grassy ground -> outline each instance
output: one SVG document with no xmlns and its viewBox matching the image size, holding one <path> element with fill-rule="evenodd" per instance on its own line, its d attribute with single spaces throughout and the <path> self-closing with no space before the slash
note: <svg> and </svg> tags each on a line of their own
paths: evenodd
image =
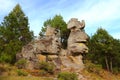
<svg viewBox="0 0 120 80">
<path fill-rule="evenodd" d="M 80 73 L 88 79 L 86 80 L 120 80 L 120 74 L 113 74 L 101 68 L 103 67 L 101 65 L 97 65 L 90 62 L 87 62 L 85 65 L 85 69 Z"/>
<path fill-rule="evenodd" d="M 93 72 L 89 72 L 86 70 L 84 70 L 80 73 L 88 79 L 86 80 L 120 80 L 120 75 L 115 75 L 110 73 L 106 71 L 101 72 L 103 73 L 97 74 Z"/>
<path fill-rule="evenodd" d="M 0 76 L 0 80 L 53 80 L 53 78 L 45 78 L 32 76 Z"/>
<path fill-rule="evenodd" d="M 17 69 L 15 66 L 12 66 L 8 64 L 0 64 L 0 80 L 53 80 L 53 78 L 46 77 L 42 76 L 34 76 L 29 73 L 25 70 Z M 19 72 L 17 71 L 19 70 Z M 20 72 L 21 71 L 23 72 Z M 35 73 L 35 72 L 34 71 L 34 73 Z"/>
<path fill-rule="evenodd" d="M 56 74 L 54 75 L 46 75 L 48 74 L 43 72 L 45 71 L 42 71 L 42 75 L 41 75 L 36 74 L 40 72 L 36 71 L 32 71 L 30 74 L 30 72 L 26 70 L 22 70 L 22 72 L 19 72 L 17 71 L 21 69 L 18 69 L 14 66 L 13 66 L 6 64 L 1 64 L 0 67 L 0 80 L 55 80 L 51 77 L 55 77 L 55 75 L 57 76 Z M 88 80 L 120 80 L 120 74 L 116 75 L 104 70 L 99 66 L 97 66 L 93 64 L 90 63 L 86 65 L 86 69 L 83 70 L 83 72 L 82 70 L 80 74 Z M 27 71 L 27 76 L 26 74 Z"/>
</svg>

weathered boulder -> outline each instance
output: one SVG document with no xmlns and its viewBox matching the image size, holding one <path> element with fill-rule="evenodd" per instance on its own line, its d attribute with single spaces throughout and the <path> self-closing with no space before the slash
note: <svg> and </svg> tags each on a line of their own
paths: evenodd
<svg viewBox="0 0 120 80">
<path fill-rule="evenodd" d="M 85 24 L 84 20 L 81 21 L 83 22 L 78 21 L 78 19 L 74 18 L 73 18 L 68 22 L 67 26 L 68 30 L 69 28 L 71 32 L 70 33 L 68 40 L 67 52 L 67 56 L 61 58 L 63 59 L 61 59 L 62 65 L 66 66 L 66 68 L 63 68 L 67 70 L 67 71 L 72 69 L 74 73 L 75 72 L 78 72 L 84 68 L 84 66 L 82 58 L 82 54 L 87 53 L 88 51 L 88 47 L 86 45 L 88 38 L 88 37 L 84 30 Z"/>
<path fill-rule="evenodd" d="M 69 29 L 73 29 L 71 28 L 77 27 L 74 29 L 83 29 L 85 27 L 85 23 L 83 19 L 82 22 L 78 21 L 78 19 L 76 18 L 70 18 L 72 19 L 68 22 L 67 27 Z"/>
<path fill-rule="evenodd" d="M 88 38 L 87 34 L 83 31 L 79 29 L 80 30 L 75 30 L 71 31 L 70 35 L 68 39 L 68 54 L 75 54 L 73 55 L 77 54 L 78 56 L 78 52 L 80 55 L 81 53 L 85 53 L 89 50 L 88 49 L 85 43 L 86 43 Z"/>
<path fill-rule="evenodd" d="M 45 61 L 47 60 L 46 56 L 43 55 L 58 55 L 60 51 L 61 47 L 60 49 L 60 44 L 59 37 L 57 29 L 53 28 L 49 26 L 48 26 L 46 31 L 46 35 L 42 38 L 38 40 L 35 40 L 26 45 L 22 48 L 21 52 L 16 54 L 16 59 L 19 60 L 23 58 L 26 59 L 28 64 L 27 65 L 27 69 L 34 69 L 40 60 L 41 61 Z"/>
<path fill-rule="evenodd" d="M 61 67 L 62 65 L 61 70 L 64 71 L 68 71 L 73 70 L 73 72 L 77 72 L 81 71 L 84 67 L 84 65 L 82 61 L 82 56 L 81 55 L 79 56 L 75 56 L 77 57 L 71 56 L 66 56 L 60 57 L 61 61 Z"/>
<path fill-rule="evenodd" d="M 33 52 L 35 52 L 35 48 L 33 44 L 34 44 L 34 42 L 30 42 L 30 43 L 26 45 L 22 48 L 21 52 L 16 54 L 16 59 L 18 60 L 25 59 L 27 62 L 25 68 L 32 70 L 33 69 L 37 67 L 36 64 L 38 64 L 38 60 L 39 61 L 35 53 Z"/>
<path fill-rule="evenodd" d="M 68 55 L 72 55 L 75 56 L 79 55 L 83 53 L 87 53 L 88 51 L 88 49 L 86 45 L 82 43 L 75 43 L 70 45 L 69 46 L 68 51 Z"/>
<path fill-rule="evenodd" d="M 75 43 L 82 43 L 87 42 L 88 37 L 86 33 L 83 31 L 79 29 L 80 30 L 75 30 L 71 31 L 68 39 L 68 45 Z M 71 28 L 71 30 L 72 30 L 72 29 Z"/>
<path fill-rule="evenodd" d="M 79 73 L 84 67 L 84 65 L 82 59 L 82 54 L 89 52 L 88 51 L 88 46 L 87 48 L 86 44 L 88 37 L 84 30 L 85 24 L 84 20 L 81 22 L 77 20 L 79 19 L 73 18 L 68 22 L 67 28 L 71 30 L 68 40 L 68 44 L 67 49 L 61 49 L 61 47 L 59 35 L 60 35 L 59 30 L 56 29 L 52 27 L 48 26 L 44 37 L 40 38 L 39 40 L 35 40 L 31 42 L 23 47 L 20 53 L 16 54 L 17 61 L 18 60 L 23 58 L 27 60 L 27 64 L 26 68 L 29 69 L 37 69 L 38 63 L 41 61 L 47 61 L 51 63 L 51 61 L 55 65 L 57 70 L 66 71 L 71 71 Z"/>
<path fill-rule="evenodd" d="M 68 23 L 68 24 L 67 28 L 71 30 L 70 35 L 68 39 L 68 55 L 76 55 L 80 54 L 85 53 L 89 50 L 88 49 L 85 43 L 87 42 L 88 37 L 84 30 L 85 24 L 85 22 L 83 21 L 81 22 L 77 20 L 79 19 L 72 18 Z"/>
<path fill-rule="evenodd" d="M 46 33 L 45 37 L 39 40 L 39 44 L 42 45 L 40 48 L 40 46 L 36 49 L 38 50 L 42 53 L 47 54 L 53 55 L 51 54 L 56 55 L 60 52 L 61 47 L 60 46 L 59 33 L 60 32 L 56 29 L 52 27 L 48 26 L 47 27 Z M 41 47 L 43 47 L 44 45 L 44 49 L 42 48 Z M 38 45 L 38 44 L 37 43 L 37 45 Z"/>
<path fill-rule="evenodd" d="M 34 42 L 32 42 L 26 45 L 22 48 L 21 52 L 16 54 L 16 59 L 18 60 L 22 58 L 24 58 L 28 60 L 36 60 L 36 55 L 34 53 L 34 49 L 35 51 L 33 44 L 32 43 Z"/>
</svg>

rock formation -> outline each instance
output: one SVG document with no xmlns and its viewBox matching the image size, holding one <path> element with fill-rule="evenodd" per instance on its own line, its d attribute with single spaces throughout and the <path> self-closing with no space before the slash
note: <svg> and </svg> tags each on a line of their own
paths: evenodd
<svg viewBox="0 0 120 80">
<path fill-rule="evenodd" d="M 68 30 L 69 28 L 71 32 L 70 33 L 68 40 L 67 52 L 66 56 L 62 57 L 61 58 L 62 65 L 66 67 L 63 68 L 67 70 L 67 71 L 71 69 L 74 69 L 74 72 L 78 72 L 84 68 L 84 66 L 82 58 L 82 54 L 87 53 L 88 51 L 88 46 L 87 48 L 86 44 L 88 37 L 84 30 L 85 24 L 84 20 L 81 21 L 83 22 L 78 21 L 78 19 L 74 18 L 73 18 L 68 22 L 67 26 Z"/>
<path fill-rule="evenodd" d="M 16 59 L 19 60 L 23 58 L 27 60 L 27 69 L 32 69 L 36 68 L 39 61 L 45 61 L 46 59 L 45 55 L 58 55 L 60 51 L 60 44 L 58 30 L 49 26 L 47 26 L 46 35 L 42 38 L 38 40 L 35 40 L 31 42 L 23 47 L 20 53 L 16 54 Z"/>
<path fill-rule="evenodd" d="M 55 55 L 53 54 L 57 55 L 60 51 L 61 48 L 60 47 L 59 34 L 58 30 L 52 27 L 48 26 L 47 27 L 47 28 L 45 36 L 39 40 L 38 39 L 38 43 L 37 41 L 35 42 L 36 48 L 36 52 L 42 54 L 46 54 L 53 55 L 51 54 Z"/>
<path fill-rule="evenodd" d="M 67 28 L 71 30 L 70 35 L 68 39 L 68 45 L 66 50 L 62 49 L 61 48 L 60 40 L 59 35 L 59 30 L 56 29 L 52 27 L 48 26 L 47 27 L 46 33 L 44 37 L 38 40 L 35 40 L 31 42 L 22 48 L 22 51 L 16 55 L 16 57 L 18 60 L 22 58 L 26 59 L 28 63 L 27 68 L 28 69 L 33 69 L 37 67 L 37 63 L 40 61 L 46 61 L 46 60 L 48 56 L 49 57 L 53 60 L 50 61 L 53 62 L 56 66 L 56 68 L 61 70 L 63 71 L 67 70 L 66 71 L 74 70 L 75 72 L 79 72 L 80 70 L 84 68 L 83 62 L 82 59 L 82 54 L 86 53 L 88 52 L 88 48 L 87 48 L 86 44 L 88 37 L 84 30 L 85 24 L 84 20 L 81 22 L 77 20 L 79 19 L 73 18 L 68 22 L 67 27 Z M 46 56 L 44 55 L 47 55 L 47 57 Z"/>
<path fill-rule="evenodd" d="M 82 22 L 78 21 L 76 18 L 72 18 L 68 23 L 68 24 L 67 28 L 71 30 L 70 35 L 68 39 L 68 54 L 71 55 L 79 55 L 87 52 L 88 50 L 87 46 L 85 44 L 87 41 L 88 37 L 86 33 L 84 31 L 85 23 L 82 19 Z"/>
</svg>

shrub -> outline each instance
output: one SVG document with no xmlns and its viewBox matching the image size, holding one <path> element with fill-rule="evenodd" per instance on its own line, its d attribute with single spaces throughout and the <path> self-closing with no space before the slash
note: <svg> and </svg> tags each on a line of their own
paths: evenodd
<svg viewBox="0 0 120 80">
<path fill-rule="evenodd" d="M 20 76 L 27 76 L 28 74 L 29 73 L 23 70 L 17 70 L 17 74 Z"/>
<path fill-rule="evenodd" d="M 3 62 L 1 63 L 5 62 L 10 63 L 12 61 L 12 57 L 6 53 L 3 53 L 0 57 L 0 62 Z"/>
<path fill-rule="evenodd" d="M 119 67 L 114 67 L 113 70 L 113 74 L 118 74 L 120 71 L 119 72 Z"/>
<path fill-rule="evenodd" d="M 102 65 L 98 64 L 94 64 L 89 61 L 87 61 L 85 65 L 85 69 L 89 72 L 92 72 L 96 74 L 100 75 L 102 70 Z"/>
<path fill-rule="evenodd" d="M 26 66 L 27 61 L 23 58 L 23 59 L 18 60 L 15 64 L 19 69 L 24 69 Z"/>
<path fill-rule="evenodd" d="M 42 70 L 38 73 L 42 76 L 43 76 L 47 74 L 48 73 L 44 70 Z"/>
<path fill-rule="evenodd" d="M 78 80 L 78 78 L 76 74 L 74 73 L 64 72 L 62 72 L 58 74 L 58 80 Z"/>
<path fill-rule="evenodd" d="M 40 62 L 39 65 L 39 69 L 45 70 L 47 72 L 53 74 L 55 69 L 55 65 L 52 63 L 44 62 Z"/>
</svg>

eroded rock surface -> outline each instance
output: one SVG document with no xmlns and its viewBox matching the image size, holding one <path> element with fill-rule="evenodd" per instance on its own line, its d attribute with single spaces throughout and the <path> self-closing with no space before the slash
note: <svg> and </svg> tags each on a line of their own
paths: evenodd
<svg viewBox="0 0 120 80">
<path fill-rule="evenodd" d="M 79 19 L 73 18 L 68 22 L 67 28 L 71 30 L 68 40 L 68 45 L 66 50 L 62 49 L 61 48 L 59 33 L 60 32 L 56 29 L 52 27 L 48 26 L 46 32 L 45 36 L 44 37 L 39 39 L 40 40 L 35 40 L 31 42 L 22 48 L 22 51 L 16 55 L 16 57 L 18 60 L 22 58 L 26 59 L 28 63 L 27 68 L 28 69 L 32 69 L 37 68 L 37 65 L 39 61 L 46 61 L 54 63 L 54 64 L 56 67 L 56 69 L 63 71 L 71 71 L 79 73 L 84 67 L 83 61 L 82 58 L 82 54 L 86 53 L 88 52 L 88 48 L 87 48 L 86 44 L 88 37 L 84 30 L 85 24 L 84 20 L 80 21 L 77 20 Z M 46 56 L 47 54 L 47 58 Z M 47 59 L 48 58 L 50 59 Z"/>
<path fill-rule="evenodd" d="M 82 58 L 82 54 L 84 54 L 88 52 L 88 47 L 86 45 L 88 38 L 88 37 L 84 30 L 85 24 L 84 20 L 81 21 L 83 22 L 78 21 L 78 19 L 74 18 L 73 18 L 68 22 L 67 27 L 69 30 L 70 28 L 70 32 L 71 31 L 68 39 L 68 43 L 66 56 L 62 56 L 64 57 L 61 56 L 61 61 L 63 66 L 63 69 L 61 70 L 70 71 L 71 71 L 79 73 L 79 71 L 81 71 L 84 67 L 83 61 Z"/>
<path fill-rule="evenodd" d="M 48 26 L 46 31 L 46 35 L 42 38 L 38 40 L 35 40 L 31 42 L 23 47 L 20 53 L 16 54 L 16 59 L 19 60 L 23 58 L 27 60 L 28 65 L 27 66 L 26 65 L 27 69 L 32 69 L 36 68 L 36 63 L 37 65 L 39 61 L 45 61 L 46 57 L 45 55 L 58 55 L 60 51 L 61 48 L 60 47 L 59 35 L 57 34 L 59 33 L 56 29 L 49 26 Z"/>
<path fill-rule="evenodd" d="M 71 55 L 79 55 L 87 52 L 88 50 L 88 49 L 85 43 L 87 42 L 88 37 L 84 30 L 85 24 L 85 23 L 82 19 L 82 22 L 78 21 L 76 18 L 72 18 L 68 23 L 68 24 L 67 28 L 71 30 L 70 35 L 68 39 L 68 54 Z"/>
</svg>

